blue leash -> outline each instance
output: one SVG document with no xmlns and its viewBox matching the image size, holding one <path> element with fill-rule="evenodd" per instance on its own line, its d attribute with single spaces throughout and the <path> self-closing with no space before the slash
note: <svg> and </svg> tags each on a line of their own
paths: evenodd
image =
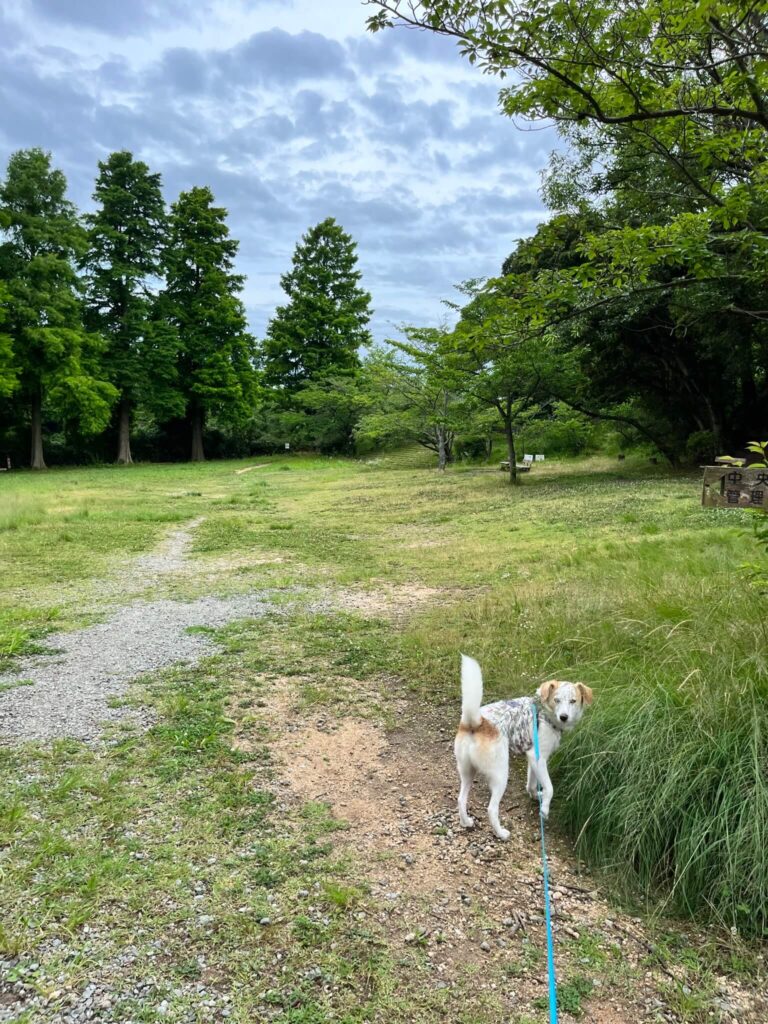
<svg viewBox="0 0 768 1024">
<path fill-rule="evenodd" d="M 544 818 L 541 812 L 541 786 L 537 778 L 537 790 L 539 803 L 544 892 L 547 945 L 549 1000 L 549 1016 L 550 1024 L 557 1024 L 557 999 L 551 914 L 548 867 L 545 844 Z M 534 752 L 537 764 L 539 760 L 538 715 L 535 704 L 532 708 L 532 728 Z"/>
</svg>

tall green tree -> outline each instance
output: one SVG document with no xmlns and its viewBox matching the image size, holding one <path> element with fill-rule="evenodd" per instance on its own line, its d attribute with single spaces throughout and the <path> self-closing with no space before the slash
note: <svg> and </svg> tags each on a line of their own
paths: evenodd
<svg viewBox="0 0 768 1024">
<path fill-rule="evenodd" d="M 360 427 L 360 436 L 365 432 L 371 437 L 377 429 L 384 440 L 387 433 L 392 439 L 414 441 L 437 455 L 437 468 L 443 472 L 453 459 L 455 444 L 460 435 L 470 429 L 477 417 L 477 406 L 456 369 L 450 331 L 444 328 L 406 326 L 401 329 L 405 335 L 406 341 L 389 340 L 388 344 L 408 358 L 368 359 L 366 368 L 369 381 L 377 383 L 378 399 Z"/>
<path fill-rule="evenodd" d="M 13 373 L 18 400 L 28 409 L 31 426 L 31 467 L 38 469 L 45 468 L 42 425 L 44 403 L 62 419 L 76 422 L 83 433 L 96 433 L 106 426 L 116 394 L 114 387 L 99 376 L 98 359 L 104 344 L 98 335 L 84 329 L 81 284 L 75 266 L 84 251 L 85 237 L 72 204 L 66 199 L 66 181 L 62 172 L 52 168 L 50 155 L 39 149 L 21 150 L 11 156 L 4 181 L 0 185 L 0 223 L 4 239 L 0 247 L 0 279 L 5 280 L 5 333 L 11 337 Z"/>
<path fill-rule="evenodd" d="M 523 427 L 547 411 L 550 404 L 552 367 L 546 338 L 530 333 L 516 335 L 514 322 L 510 323 L 507 313 L 507 290 L 509 278 L 482 288 L 479 281 L 468 281 L 458 289 L 470 300 L 462 307 L 457 303 L 447 303 L 460 315 L 455 330 L 444 334 L 437 354 L 454 378 L 456 390 L 472 397 L 476 402 L 497 414 L 505 437 L 510 485 L 519 483 L 517 468 L 517 436 Z"/>
<path fill-rule="evenodd" d="M 223 422 L 239 422 L 247 415 L 253 403 L 256 385 L 254 340 L 248 332 L 244 307 L 239 296 L 244 284 L 244 276 L 234 273 L 234 262 L 239 243 L 230 237 L 225 208 L 215 206 L 212 191 L 206 187 L 195 187 L 181 194 L 171 209 L 168 242 L 165 253 L 166 287 L 160 298 L 161 317 L 175 330 L 178 340 L 178 378 L 191 433 L 191 460 L 204 460 L 203 429 L 207 415 L 215 414 Z"/>
<path fill-rule="evenodd" d="M 265 385 L 272 387 L 287 399 L 308 382 L 324 375 L 356 371 L 360 366 L 359 348 L 370 343 L 371 337 L 367 327 L 371 315 L 369 294 L 360 286 L 361 274 L 357 267 L 356 244 L 333 218 L 328 218 L 306 232 L 294 251 L 291 270 L 281 277 L 281 285 L 289 301 L 278 307 L 268 327 L 262 350 Z"/>
<path fill-rule="evenodd" d="M 162 257 L 166 220 L 160 174 L 151 173 L 145 163 L 135 160 L 130 152 L 120 150 L 101 163 L 93 197 L 98 205 L 96 211 L 85 218 L 88 228 L 88 247 L 84 262 L 87 278 L 89 323 L 108 341 L 101 360 L 105 373 L 119 391 L 117 463 L 132 463 L 130 433 L 132 415 L 139 403 L 166 417 L 180 412 L 181 397 L 176 387 L 176 334 L 161 329 L 153 315 L 154 301 L 151 288 L 162 273 Z"/>
</svg>

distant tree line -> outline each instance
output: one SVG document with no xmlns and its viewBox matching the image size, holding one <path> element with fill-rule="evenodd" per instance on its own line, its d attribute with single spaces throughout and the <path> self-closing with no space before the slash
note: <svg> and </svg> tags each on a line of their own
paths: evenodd
<svg viewBox="0 0 768 1024">
<path fill-rule="evenodd" d="M 0 424 L 8 448 L 25 429 L 30 435 L 30 466 L 45 468 L 44 437 L 48 429 L 69 435 L 75 449 L 85 454 L 95 438 L 112 425 L 118 462 L 131 463 L 131 431 L 138 415 L 160 423 L 178 420 L 185 424 L 192 459 L 203 458 L 202 427 L 210 415 L 232 425 L 250 411 L 256 390 L 255 349 L 239 294 L 244 280 L 232 271 L 238 244 L 230 238 L 224 209 L 216 206 L 209 188 L 191 188 L 166 210 L 159 176 L 127 152 L 116 152 L 100 164 L 94 192 L 95 211 L 81 218 L 67 197 L 65 178 L 40 148 L 14 153 L 0 187 L 0 311 L 2 338 L 0 345 Z"/>
</svg>

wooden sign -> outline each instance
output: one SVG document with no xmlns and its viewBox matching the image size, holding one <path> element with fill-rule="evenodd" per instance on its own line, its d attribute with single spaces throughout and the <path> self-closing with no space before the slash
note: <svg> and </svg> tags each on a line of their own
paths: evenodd
<svg viewBox="0 0 768 1024">
<path fill-rule="evenodd" d="M 702 506 L 712 508 L 756 508 L 768 512 L 768 468 L 758 468 L 750 469 L 735 465 L 705 466 L 702 495 Z"/>
</svg>

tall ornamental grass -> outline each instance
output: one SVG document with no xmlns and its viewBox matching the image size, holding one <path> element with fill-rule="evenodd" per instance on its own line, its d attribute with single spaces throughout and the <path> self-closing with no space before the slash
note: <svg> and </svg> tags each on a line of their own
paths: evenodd
<svg viewBox="0 0 768 1024">
<path fill-rule="evenodd" d="M 558 818 L 578 837 L 578 850 L 592 863 L 612 868 L 647 896 L 655 896 L 687 914 L 710 916 L 751 933 L 768 934 L 768 602 L 738 586 L 719 593 L 700 593 L 698 601 L 689 600 L 686 618 L 658 623 L 655 615 L 628 619 L 620 616 L 592 626 L 598 641 L 580 668 L 594 683 L 599 696 L 583 728 L 570 737 L 555 770 Z"/>
</svg>

